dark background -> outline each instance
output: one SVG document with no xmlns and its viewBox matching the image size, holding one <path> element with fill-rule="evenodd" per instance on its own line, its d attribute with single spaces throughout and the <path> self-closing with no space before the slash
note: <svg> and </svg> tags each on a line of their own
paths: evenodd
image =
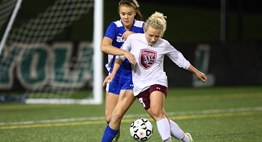
<svg viewBox="0 0 262 142">
<path fill-rule="evenodd" d="M 167 17 L 167 24 L 168 29 L 164 37 L 170 41 L 179 42 L 221 42 L 221 16 L 226 16 L 226 21 L 225 25 L 226 31 L 226 36 L 227 42 L 238 42 L 261 41 L 262 39 L 262 11 L 260 7 L 262 3 L 261 1 L 250 0 L 199 0 L 196 1 L 190 0 L 137 0 L 140 4 L 140 9 L 143 15 L 145 20 L 153 13 L 157 11 L 164 13 Z M 118 0 L 106 0 L 105 3 L 105 20 L 104 18 L 105 27 L 113 20 L 119 19 L 117 13 L 117 6 Z M 226 15 L 221 14 L 221 1 L 226 1 Z M 112 9 L 116 9 L 116 11 L 113 10 L 114 13 L 112 13 Z"/>
<path fill-rule="evenodd" d="M 196 47 L 200 44 L 208 44 L 210 47 L 210 55 L 209 68 L 206 74 L 214 74 L 216 79 L 215 86 L 250 85 L 262 85 L 262 1 L 258 0 L 226 0 L 226 11 L 225 16 L 221 12 L 221 2 L 225 0 L 141 0 L 137 0 L 140 4 L 140 8 L 145 20 L 153 13 L 157 11 L 164 13 L 167 17 L 167 30 L 164 36 L 168 41 L 184 54 L 184 55 L 194 66 L 195 60 L 195 53 Z M 83 41 L 93 41 L 93 9 L 88 13 L 83 15 L 79 20 L 75 22 L 53 38 L 48 41 L 50 43 L 58 41 L 70 41 L 76 43 Z M 24 0 L 18 14 L 18 16 L 13 26 L 15 28 L 35 17 L 40 13 L 46 11 L 44 10 L 55 2 L 52 0 L 39 1 L 33 0 Z M 170 87 L 187 87 L 192 86 L 192 73 L 179 68 L 167 58 L 165 61 L 165 70 L 169 78 L 169 83 Z M 119 0 L 104 0 L 103 33 L 112 21 L 119 19 L 118 10 L 118 4 Z M 222 41 L 221 29 L 221 15 L 226 17 L 226 41 Z M 3 35 L 4 27 L 0 31 L 0 35 Z M 106 54 L 104 54 L 104 63 L 106 63 Z M 104 70 L 105 76 L 108 72 Z"/>
<path fill-rule="evenodd" d="M 167 30 L 164 37 L 165 38 L 170 41 L 182 43 L 213 42 L 221 42 L 221 6 L 220 2 L 225 0 L 196 0 L 198 1 L 190 0 L 137 0 L 140 4 L 140 8 L 145 20 L 153 13 L 157 11 L 164 13 L 167 17 Z M 262 12 L 261 8 L 262 2 L 258 0 L 226 0 L 227 3 L 226 24 L 226 36 L 227 42 L 257 42 L 262 41 Z M 93 9 L 88 13 L 83 15 L 81 18 L 55 37 L 54 40 L 72 40 L 77 41 L 86 40 L 91 41 L 93 37 Z M 47 7 L 53 4 L 54 0 L 37 1 L 33 0 L 24 0 L 18 14 L 18 18 L 15 20 L 14 27 L 17 27 L 28 21 L 33 17 L 35 17 L 40 13 L 45 11 Z M 104 0 L 104 11 L 103 23 L 104 25 L 103 30 L 104 32 L 111 21 L 119 19 L 118 10 L 118 4 L 119 0 Z M 0 32 L 0 36 L 3 32 L 3 28 Z"/>
<path fill-rule="evenodd" d="M 221 13 L 221 0 L 200 0 L 196 1 L 188 0 L 139 0 L 141 8 L 140 9 L 145 19 L 151 15 L 155 11 L 163 12 L 167 17 L 167 30 L 164 37 L 172 43 L 178 50 L 182 52 L 187 59 L 194 65 L 195 61 L 195 55 L 196 47 L 200 44 L 208 44 L 210 47 L 210 57 L 208 70 L 205 74 L 213 74 L 215 77 L 215 86 L 249 85 L 262 85 L 262 8 L 261 10 L 262 1 L 251 0 L 227 0 L 225 7 L 226 13 Z M 192 86 L 192 82 L 193 78 L 191 73 L 179 68 L 167 57 L 165 60 L 165 70 L 169 78 L 169 86 L 174 87 L 185 87 Z M 226 31 L 226 41 L 222 41 L 223 34 L 221 36 L 221 15 L 226 17 L 225 27 Z M 105 12 L 105 24 L 111 22 L 112 20 L 107 21 L 107 17 L 112 17 L 112 19 L 119 19 L 112 16 L 114 13 Z M 108 6 L 109 1 L 105 2 L 105 11 L 109 11 Z M 119 1 L 115 0 L 115 4 Z"/>
<path fill-rule="evenodd" d="M 203 8 L 211 8 L 220 9 L 221 0 L 160 0 L 137 0 L 140 2 L 150 2 L 158 4 L 167 4 L 179 6 L 187 6 Z M 229 10 L 237 10 L 241 7 L 246 12 L 260 12 L 262 11 L 261 9 L 262 1 L 256 0 L 226 0 L 228 7 Z"/>
</svg>

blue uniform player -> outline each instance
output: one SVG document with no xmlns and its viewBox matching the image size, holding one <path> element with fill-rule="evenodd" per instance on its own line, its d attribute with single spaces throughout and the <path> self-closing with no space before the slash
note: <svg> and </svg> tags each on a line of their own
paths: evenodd
<svg viewBox="0 0 262 142">
<path fill-rule="evenodd" d="M 120 0 L 118 7 L 118 12 L 121 19 L 110 23 L 103 38 L 101 46 L 101 51 L 108 54 L 108 63 L 105 65 L 110 75 L 114 67 L 115 55 L 123 55 L 130 60 L 135 60 L 133 55 L 126 51 L 121 49 L 120 48 L 129 35 L 135 33 L 144 33 L 143 27 L 145 22 L 142 21 L 142 16 L 139 9 L 139 5 L 136 0 Z M 105 113 L 105 117 L 106 121 L 110 126 L 111 118 L 113 112 L 117 112 L 120 116 L 124 115 L 129 107 L 134 102 L 135 98 L 133 95 L 133 88 L 132 77 L 131 66 L 128 60 L 126 60 L 120 67 L 113 80 L 110 80 L 110 83 L 108 83 L 106 88 Z M 119 133 L 114 139 L 114 141 L 117 141 L 119 137 Z"/>
<path fill-rule="evenodd" d="M 132 78 L 131 73 L 132 75 L 131 69 L 130 62 L 126 59 L 121 65 L 114 79 L 111 83 L 107 85 L 107 90 L 109 93 L 118 94 L 120 93 L 120 90 L 132 90 L 133 88 Z M 112 45 L 115 47 L 120 48 L 125 40 L 122 36 L 126 31 L 126 29 L 121 20 L 120 20 L 113 22 L 109 25 L 105 34 L 105 36 L 113 40 Z M 128 30 L 131 32 L 139 33 L 143 33 L 143 27 L 144 23 L 143 21 L 135 20 L 134 19 L 132 27 Z M 116 55 L 108 55 L 108 62 L 106 65 L 106 67 L 109 73 L 111 73 L 113 69 Z"/>
</svg>

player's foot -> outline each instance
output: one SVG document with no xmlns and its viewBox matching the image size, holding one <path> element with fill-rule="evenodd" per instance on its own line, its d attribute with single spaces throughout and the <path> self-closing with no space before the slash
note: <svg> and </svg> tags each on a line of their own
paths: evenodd
<svg viewBox="0 0 262 142">
<path fill-rule="evenodd" d="M 189 142 L 194 142 L 192 137 L 190 133 L 184 133 L 190 138 Z"/>
<path fill-rule="evenodd" d="M 117 134 L 114 138 L 112 142 L 117 142 L 120 136 L 120 129 Z"/>
</svg>

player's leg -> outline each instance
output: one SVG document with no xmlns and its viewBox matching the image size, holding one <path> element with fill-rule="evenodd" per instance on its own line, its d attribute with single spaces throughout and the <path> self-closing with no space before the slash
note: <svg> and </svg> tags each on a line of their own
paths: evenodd
<svg viewBox="0 0 262 142">
<path fill-rule="evenodd" d="M 121 77 L 120 81 L 121 89 L 118 101 L 116 106 L 114 110 L 113 111 L 111 119 L 112 119 L 112 123 L 109 124 L 111 128 L 115 129 L 119 129 L 122 118 L 126 112 L 133 103 L 135 99 L 134 95 L 133 94 L 133 87 L 132 76 L 128 77 Z"/>
<path fill-rule="evenodd" d="M 164 112 L 169 121 L 170 126 L 171 130 L 171 136 L 172 136 L 177 139 L 180 140 L 182 140 L 184 138 L 185 134 L 178 125 L 178 124 L 173 121 L 174 120 L 169 119 L 167 114 L 164 108 L 163 107 L 163 112 Z"/>
<path fill-rule="evenodd" d="M 130 107 L 133 103 L 135 99 L 134 94 L 133 96 L 133 91 L 131 90 L 121 90 L 118 102 L 112 114 L 111 121 L 109 124 L 112 129 L 118 129 L 120 128 L 120 124 L 123 117 L 126 112 Z"/>
<path fill-rule="evenodd" d="M 172 136 L 177 139 L 180 140 L 182 140 L 184 142 L 193 142 L 193 140 L 190 134 L 191 133 L 184 133 L 184 132 L 179 126 L 177 123 L 170 119 L 169 120 L 171 132 L 171 136 Z M 165 110 L 164 111 L 167 117 L 168 119 L 168 117 Z"/>
<path fill-rule="evenodd" d="M 122 87 L 121 88 L 122 90 L 120 91 L 119 98 L 117 104 L 114 109 L 112 114 L 110 123 L 109 124 L 105 130 L 104 134 L 102 138 L 102 142 L 110 142 L 115 138 L 116 140 L 116 136 L 119 132 L 120 124 L 123 117 L 126 112 L 133 103 L 135 99 L 134 95 L 133 94 L 133 88 L 132 77 L 128 78 L 121 78 L 119 84 L 117 85 Z"/>
<path fill-rule="evenodd" d="M 162 110 L 166 117 L 169 121 L 170 128 L 171 134 L 174 137 L 180 140 L 186 141 L 190 139 L 189 138 L 186 132 L 185 134 L 176 123 L 168 118 L 167 114 L 164 108 L 162 108 Z M 145 111 L 146 109 L 148 113 L 156 122 L 155 117 L 156 119 L 155 114 L 155 113 L 152 112 L 150 107 L 150 103 L 151 101 L 149 95 L 150 92 L 149 91 L 147 92 L 145 91 L 141 93 L 137 97 L 140 102 L 144 107 Z M 168 93 L 163 90 L 164 93 L 161 95 Z M 156 86 L 155 86 L 151 88 L 156 88 Z M 151 91 L 153 91 L 152 89 Z"/>
<path fill-rule="evenodd" d="M 151 114 L 156 122 L 158 131 L 163 141 L 167 142 L 171 142 L 170 129 L 169 121 L 162 109 L 164 104 L 165 96 L 162 92 L 156 91 L 155 91 L 151 93 L 150 98 L 150 109 L 152 114 Z"/>
<path fill-rule="evenodd" d="M 109 84 L 107 84 L 107 90 L 105 102 L 105 118 L 108 125 L 110 123 L 111 119 L 112 113 L 114 109 L 117 104 L 117 103 L 119 96 L 118 94 L 116 90 L 114 90 L 115 88 L 116 83 L 115 85 L 115 83 Z M 107 126 L 105 129 L 104 134 L 106 136 L 117 135 L 118 131 L 115 131 L 109 128 L 107 124 Z M 113 92 L 117 93 L 117 94 L 111 93 L 107 91 L 109 91 Z M 103 142 L 108 142 L 106 141 L 108 140 L 104 140 Z M 111 141 L 107 141 L 109 142 L 111 142 Z"/>
<path fill-rule="evenodd" d="M 115 107 L 116 106 L 119 95 L 114 94 L 107 92 L 106 92 L 105 107 L 105 119 L 108 125 L 109 123 L 110 122 L 113 110 Z"/>
<path fill-rule="evenodd" d="M 107 84 L 107 89 L 108 93 L 106 94 L 105 107 L 105 117 L 108 125 L 110 123 L 112 115 L 114 109 L 117 104 L 119 96 L 120 95 L 116 95 L 119 94 L 118 91 L 120 92 L 120 88 L 118 87 L 119 81 L 118 83 L 119 79 L 118 78 L 114 78 L 114 80 L 109 84 Z M 113 130 L 107 125 L 104 131 L 102 142 L 112 142 L 112 140 L 108 140 L 107 139 L 107 138 L 111 139 L 112 136 L 114 138 L 116 134 L 117 136 L 118 130 Z"/>
<path fill-rule="evenodd" d="M 110 122 L 113 110 L 115 107 L 117 103 L 119 96 L 119 92 L 120 94 L 121 87 L 119 87 L 119 82 L 120 78 L 116 76 L 111 83 L 107 84 L 106 89 L 107 93 L 106 91 L 105 106 L 105 118 L 108 125 L 109 123 Z"/>
<path fill-rule="evenodd" d="M 163 108 L 163 110 L 165 113 L 167 118 L 168 118 L 170 126 L 171 133 L 171 137 L 172 136 L 177 139 L 180 140 L 182 140 L 185 136 L 185 134 L 180 128 L 177 124 L 177 122 L 176 124 L 173 120 L 169 119 L 167 115 L 165 110 Z M 154 120 L 150 107 L 147 111 L 150 116 L 151 116 Z"/>
<path fill-rule="evenodd" d="M 170 127 L 168 119 L 166 116 L 166 114 L 163 108 L 167 91 L 167 87 L 166 87 L 159 85 L 152 85 L 150 88 L 140 93 L 137 97 L 140 102 L 148 113 L 154 120 L 156 122 L 158 131 L 163 141 L 170 142 L 171 140 L 170 131 Z"/>
<path fill-rule="evenodd" d="M 156 122 L 158 131 L 162 139 L 162 141 L 169 142 L 171 142 L 170 130 L 170 126 L 169 121 L 164 110 L 164 104 L 166 97 L 167 91 L 167 87 L 160 85 L 152 85 L 149 89 L 150 97 L 149 95 L 150 101 L 150 107 L 148 111 L 152 114 L 150 114 L 154 119 Z"/>
<path fill-rule="evenodd" d="M 184 133 L 182 129 L 178 126 L 178 124 L 173 121 L 174 120 L 169 119 L 165 110 L 164 108 L 163 111 L 164 112 L 166 116 L 169 120 L 171 135 L 172 136 L 177 139 L 180 140 L 182 140 L 184 142 L 193 142 L 193 140 L 190 134 L 188 133 Z M 150 108 L 148 108 L 147 111 L 150 116 L 154 119 L 153 116 L 153 114 Z"/>
<path fill-rule="evenodd" d="M 173 121 L 174 120 L 169 119 L 167 114 L 164 108 L 162 110 L 164 113 L 166 117 L 169 122 L 171 134 L 172 136 L 179 140 L 182 140 L 184 142 L 193 142 L 193 140 L 190 134 L 188 133 L 184 133 L 178 125 L 178 124 Z M 152 112 L 150 108 L 147 110 L 150 116 L 152 117 L 152 114 L 154 118 L 154 113 Z M 164 127 L 162 128 L 161 125 L 162 124 L 158 124 L 161 126 L 157 128 L 159 129 L 167 129 Z M 162 130 L 158 130 L 160 131 Z"/>
<path fill-rule="evenodd" d="M 124 115 L 129 108 L 133 103 L 135 99 L 135 98 L 133 95 L 133 91 L 131 90 L 122 90 L 120 93 L 118 102 L 113 111 L 110 123 L 109 124 L 106 129 L 105 128 L 104 134 L 102 138 L 102 142 L 111 142 L 115 137 L 119 131 L 120 127 L 121 121 Z"/>
<path fill-rule="evenodd" d="M 158 121 L 164 118 L 166 118 L 165 112 L 164 114 L 162 107 L 163 108 L 165 97 L 163 93 L 158 91 L 155 91 L 151 93 L 150 96 L 150 110 L 152 114 L 151 114 L 155 121 Z"/>
</svg>

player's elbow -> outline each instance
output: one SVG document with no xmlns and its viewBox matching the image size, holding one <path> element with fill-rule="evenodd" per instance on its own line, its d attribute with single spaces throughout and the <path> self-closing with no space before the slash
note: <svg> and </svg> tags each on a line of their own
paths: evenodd
<svg viewBox="0 0 262 142">
<path fill-rule="evenodd" d="M 101 52 L 105 52 L 105 49 L 102 44 L 100 47 Z"/>
<path fill-rule="evenodd" d="M 101 52 L 107 53 L 107 47 L 105 45 L 101 45 L 100 48 Z"/>
</svg>

